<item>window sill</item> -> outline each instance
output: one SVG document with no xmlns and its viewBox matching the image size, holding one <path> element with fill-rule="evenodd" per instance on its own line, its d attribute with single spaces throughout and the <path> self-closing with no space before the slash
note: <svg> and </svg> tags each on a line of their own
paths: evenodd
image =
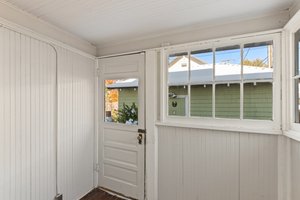
<svg viewBox="0 0 300 200">
<path fill-rule="evenodd" d="M 285 130 L 284 135 L 289 138 L 300 142 L 300 132 L 295 130 L 288 130 L 290 131 L 286 131 Z"/>
<path fill-rule="evenodd" d="M 165 121 L 160 121 L 156 122 L 156 126 L 166 126 L 170 127 L 189 128 L 201 129 L 208 130 L 225 131 L 229 132 L 250 133 L 260 134 L 279 135 L 283 135 L 283 134 L 279 127 L 275 127 L 275 122 L 271 121 L 246 120 L 228 119 L 215 119 L 211 120 L 207 119 L 169 119 Z"/>
</svg>

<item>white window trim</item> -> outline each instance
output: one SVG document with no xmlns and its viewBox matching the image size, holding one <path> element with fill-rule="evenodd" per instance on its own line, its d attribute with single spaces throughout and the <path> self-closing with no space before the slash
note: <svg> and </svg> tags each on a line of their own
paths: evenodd
<svg viewBox="0 0 300 200">
<path fill-rule="evenodd" d="M 295 123 L 295 85 L 294 81 L 295 81 L 294 77 L 295 65 L 295 54 L 294 56 L 295 50 L 295 39 L 294 35 L 300 28 L 300 10 L 294 16 L 287 24 L 284 28 L 282 41 L 283 45 L 283 66 L 286 66 L 286 70 L 283 71 L 282 77 L 283 93 L 282 92 L 283 100 L 283 105 L 282 114 L 284 135 L 295 140 L 300 141 L 300 123 Z"/>
<path fill-rule="evenodd" d="M 274 134 L 278 135 L 282 134 L 281 123 L 281 97 L 280 99 L 281 87 L 280 77 L 281 71 L 281 31 L 275 30 L 273 31 L 244 35 L 221 39 L 212 40 L 210 41 L 193 43 L 184 45 L 171 46 L 162 49 L 161 60 L 161 86 L 162 84 L 160 95 L 160 120 L 156 124 L 160 126 L 171 126 L 191 128 L 198 128 L 214 130 L 219 130 L 251 133 Z M 187 51 L 187 52 L 195 50 L 213 48 L 221 47 L 229 45 L 233 45 L 257 42 L 269 41 L 273 39 L 274 45 L 274 59 L 273 88 L 273 121 L 264 120 L 232 119 L 207 118 L 201 117 L 186 117 L 168 116 L 167 110 L 168 104 L 168 99 L 167 90 L 168 92 L 167 79 L 168 74 L 167 67 L 167 56 L 170 54 Z"/>
</svg>

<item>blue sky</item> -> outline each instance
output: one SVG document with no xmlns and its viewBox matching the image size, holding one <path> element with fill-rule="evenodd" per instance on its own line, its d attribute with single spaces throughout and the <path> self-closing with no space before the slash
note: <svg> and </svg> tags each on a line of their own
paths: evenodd
<svg viewBox="0 0 300 200">
<path fill-rule="evenodd" d="M 236 49 L 232 50 L 218 51 L 216 53 L 216 63 L 225 62 L 235 64 L 239 64 L 241 63 L 240 54 L 240 49 Z M 257 59 L 266 60 L 268 53 L 268 47 L 266 46 L 262 46 L 258 47 L 244 48 L 244 56 L 243 54 L 244 59 L 253 60 Z M 212 63 L 213 61 L 213 54 L 214 53 L 210 52 L 208 53 L 194 54 L 194 58 L 195 57 L 207 63 Z M 170 63 L 176 57 L 170 57 L 169 59 Z"/>
</svg>

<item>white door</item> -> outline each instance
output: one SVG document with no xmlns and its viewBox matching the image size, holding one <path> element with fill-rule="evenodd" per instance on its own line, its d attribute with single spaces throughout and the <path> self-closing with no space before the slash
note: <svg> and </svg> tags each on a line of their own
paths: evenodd
<svg viewBox="0 0 300 200">
<path fill-rule="evenodd" d="M 99 128 L 100 132 L 99 147 L 100 154 L 99 159 L 100 170 L 99 181 L 99 185 L 102 187 L 128 197 L 141 200 L 144 199 L 144 150 L 145 136 L 142 130 L 145 128 L 144 111 L 144 70 L 145 62 L 144 53 L 109 58 L 99 59 L 99 99 L 100 105 Z"/>
</svg>

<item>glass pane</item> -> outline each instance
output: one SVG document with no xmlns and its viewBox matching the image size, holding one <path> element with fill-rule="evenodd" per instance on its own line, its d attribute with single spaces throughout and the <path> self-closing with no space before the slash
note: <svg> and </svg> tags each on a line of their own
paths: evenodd
<svg viewBox="0 0 300 200">
<path fill-rule="evenodd" d="M 138 79 L 123 79 L 121 80 L 105 80 L 105 121 L 110 122 L 121 123 L 131 125 L 138 125 Z"/>
<path fill-rule="evenodd" d="M 299 65 L 300 61 L 300 30 L 298 30 L 295 34 L 295 75 L 300 75 L 300 69 Z"/>
<path fill-rule="evenodd" d="M 218 118 L 240 118 L 240 84 L 218 84 L 217 86 L 216 84 L 215 99 L 215 108 L 216 112 L 215 116 Z"/>
<path fill-rule="evenodd" d="M 300 122 L 300 79 L 297 79 L 295 82 L 295 122 L 298 123 Z"/>
<path fill-rule="evenodd" d="M 188 88 L 185 84 L 184 86 L 173 86 L 169 87 L 169 96 L 168 105 L 169 115 L 172 116 L 186 116 L 188 99 Z"/>
<path fill-rule="evenodd" d="M 260 79 L 267 80 L 271 80 L 273 75 L 273 43 L 271 40 L 270 42 L 266 42 L 247 44 L 244 46 L 243 55 L 243 76 L 245 80 L 250 80 L 248 79 L 256 80 Z"/>
<path fill-rule="evenodd" d="M 240 47 L 241 46 L 238 45 L 234 46 L 218 48 L 217 47 L 215 54 L 216 63 L 215 66 L 215 80 L 218 81 L 228 81 L 241 80 L 241 52 Z"/>
<path fill-rule="evenodd" d="M 174 54 L 169 56 L 168 59 L 168 85 L 184 85 L 188 84 L 189 78 L 189 64 L 188 53 L 177 53 L 179 54 Z"/>
<path fill-rule="evenodd" d="M 208 82 L 212 82 L 213 80 L 213 54 L 212 49 L 206 49 L 208 50 L 203 50 L 191 52 L 190 64 L 191 66 L 191 76 L 190 80 L 191 84 L 196 84 Z"/>
<path fill-rule="evenodd" d="M 244 85 L 244 119 L 248 119 L 267 120 L 272 120 L 272 83 L 247 83 L 245 84 Z"/>
<path fill-rule="evenodd" d="M 190 113 L 191 111 L 191 116 L 210 117 L 212 117 L 212 85 L 192 85 L 191 88 L 191 108 Z"/>
</svg>

